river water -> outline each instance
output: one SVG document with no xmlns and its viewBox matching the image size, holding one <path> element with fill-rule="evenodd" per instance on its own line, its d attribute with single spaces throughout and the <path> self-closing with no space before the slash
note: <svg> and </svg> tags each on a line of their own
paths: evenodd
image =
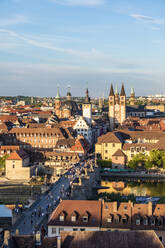
<svg viewBox="0 0 165 248">
<path fill-rule="evenodd" d="M 101 186 L 105 187 L 109 187 L 106 189 L 102 189 L 98 190 L 98 193 L 106 192 L 109 193 L 119 193 L 122 195 L 126 195 L 133 194 L 136 196 L 142 196 L 157 197 L 161 197 L 165 196 L 165 182 L 132 182 L 114 181 L 103 181 L 102 179 L 101 184 Z"/>
</svg>

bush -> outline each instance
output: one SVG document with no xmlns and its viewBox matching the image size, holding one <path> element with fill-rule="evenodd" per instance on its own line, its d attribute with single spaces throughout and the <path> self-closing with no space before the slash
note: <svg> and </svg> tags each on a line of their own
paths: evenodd
<svg viewBox="0 0 165 248">
<path fill-rule="evenodd" d="M 97 165 L 102 168 L 112 168 L 112 160 L 97 160 Z"/>
</svg>

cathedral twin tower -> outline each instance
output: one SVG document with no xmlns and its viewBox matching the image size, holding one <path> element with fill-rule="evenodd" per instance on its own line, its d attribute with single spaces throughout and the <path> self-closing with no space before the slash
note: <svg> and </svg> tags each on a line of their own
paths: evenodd
<svg viewBox="0 0 165 248">
<path fill-rule="evenodd" d="M 109 117 L 111 131 L 112 130 L 116 127 L 120 125 L 125 121 L 126 117 L 126 96 L 125 91 L 123 83 L 122 86 L 120 95 L 119 95 L 117 87 L 114 94 L 113 86 L 111 83 L 111 86 L 109 96 L 109 111 L 108 115 Z"/>
</svg>

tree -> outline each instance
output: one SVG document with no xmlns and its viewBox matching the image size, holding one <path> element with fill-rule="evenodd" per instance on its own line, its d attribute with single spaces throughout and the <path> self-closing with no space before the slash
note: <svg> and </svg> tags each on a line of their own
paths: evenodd
<svg viewBox="0 0 165 248">
<path fill-rule="evenodd" d="M 134 169 L 143 165 L 144 165 L 147 158 L 144 154 L 140 153 L 136 155 L 135 155 L 132 160 L 131 159 L 128 163 L 128 167 L 133 168 Z"/>
<path fill-rule="evenodd" d="M 7 154 L 2 157 L 0 157 L 0 172 L 2 169 L 2 172 L 5 168 L 5 161 L 8 157 L 10 155 Z"/>
<path fill-rule="evenodd" d="M 97 163 L 99 167 L 104 168 L 112 168 L 112 160 L 97 160 Z"/>
</svg>

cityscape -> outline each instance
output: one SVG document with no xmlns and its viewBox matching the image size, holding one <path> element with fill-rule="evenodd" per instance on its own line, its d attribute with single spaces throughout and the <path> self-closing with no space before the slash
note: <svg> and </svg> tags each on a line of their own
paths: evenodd
<svg viewBox="0 0 165 248">
<path fill-rule="evenodd" d="M 130 1 L 86 0 L 45 0 L 41 1 L 1 0 L 0 5 L 0 77 L 1 84 L 0 103 L 0 248 L 137 248 L 165 248 L 165 87 L 163 82 L 165 78 L 163 65 L 164 57 L 164 35 L 163 31 L 165 23 L 164 15 L 165 5 L 161 0 L 150 2 L 150 8 L 141 0 Z"/>
</svg>

